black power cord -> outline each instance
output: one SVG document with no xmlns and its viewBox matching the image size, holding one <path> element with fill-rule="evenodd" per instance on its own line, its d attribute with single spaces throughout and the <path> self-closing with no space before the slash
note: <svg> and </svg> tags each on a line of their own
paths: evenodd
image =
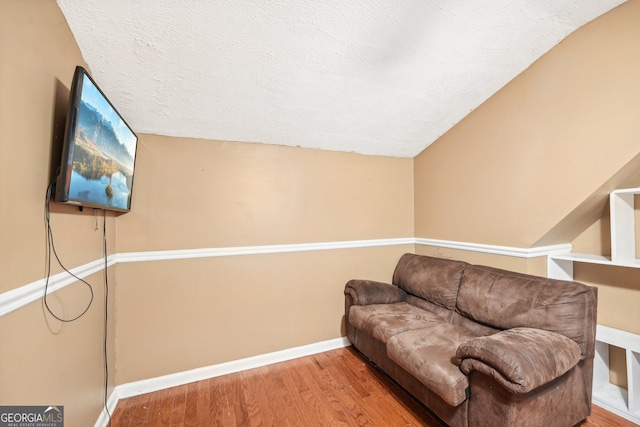
<svg viewBox="0 0 640 427">
<path fill-rule="evenodd" d="M 50 212 L 50 200 L 54 184 L 53 180 L 46 190 L 45 207 L 46 239 L 47 250 L 46 255 L 46 269 L 45 288 L 43 298 L 44 304 L 49 314 L 59 321 L 66 323 L 72 322 L 80 318 L 85 315 L 91 306 L 94 298 L 94 294 L 93 287 L 86 281 L 80 278 L 67 269 L 62 263 L 56 251 L 54 242 L 53 233 L 51 225 Z M 55 314 L 48 305 L 48 293 L 51 270 L 51 255 L 52 253 L 63 270 L 73 277 L 87 286 L 90 292 L 90 299 L 85 309 L 79 314 L 77 316 L 70 319 L 66 319 Z"/>
<path fill-rule="evenodd" d="M 93 303 L 94 295 L 93 287 L 86 281 L 80 278 L 67 269 L 62 263 L 56 251 L 51 224 L 50 209 L 50 202 L 55 180 L 47 187 L 45 203 L 46 243 L 47 247 L 46 256 L 46 271 L 45 288 L 43 298 L 44 304 L 49 314 L 59 321 L 66 323 L 76 321 L 86 314 Z M 66 319 L 59 316 L 54 313 L 49 306 L 47 301 L 51 268 L 51 257 L 52 253 L 63 270 L 73 277 L 87 286 L 90 292 L 90 299 L 84 310 L 78 315 L 70 319 Z M 104 396 L 103 405 L 108 418 L 107 427 L 111 427 L 111 414 L 108 407 L 108 381 L 109 377 L 108 356 L 108 301 L 109 293 L 108 270 L 108 250 L 106 224 L 106 210 L 103 209 L 103 247 L 104 269 L 104 287 L 105 291 L 104 302 L 104 322 L 103 345 L 104 369 Z"/>
<path fill-rule="evenodd" d="M 103 245 L 104 267 L 104 288 L 105 292 L 104 299 L 104 338 L 103 343 L 104 365 L 104 407 L 108 418 L 107 427 L 111 427 L 111 414 L 108 407 L 108 381 L 109 377 L 108 354 L 108 299 L 109 293 L 108 270 L 108 251 L 106 225 L 106 210 L 103 209 Z"/>
</svg>

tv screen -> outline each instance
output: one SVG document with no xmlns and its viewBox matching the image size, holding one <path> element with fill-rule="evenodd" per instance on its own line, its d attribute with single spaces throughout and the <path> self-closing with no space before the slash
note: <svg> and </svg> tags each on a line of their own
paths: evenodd
<svg viewBox="0 0 640 427">
<path fill-rule="evenodd" d="M 75 70 L 70 93 L 69 106 L 62 148 L 62 158 L 56 184 L 55 197 L 56 202 L 123 212 L 130 212 L 137 142 L 137 136 L 112 105 L 84 68 L 78 65 Z"/>
</svg>

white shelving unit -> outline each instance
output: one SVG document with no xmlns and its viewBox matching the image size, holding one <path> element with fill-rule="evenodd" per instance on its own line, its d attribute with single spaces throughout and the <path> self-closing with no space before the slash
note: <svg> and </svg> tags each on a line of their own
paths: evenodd
<svg viewBox="0 0 640 427">
<path fill-rule="evenodd" d="M 640 188 L 615 190 L 610 195 L 611 231 L 611 243 L 612 261 L 616 263 L 639 262 L 636 258 L 635 231 L 634 196 L 640 193 Z"/>
<path fill-rule="evenodd" d="M 594 363 L 593 398 L 594 403 L 635 423 L 640 425 L 640 336 L 627 332 L 601 325 L 598 325 L 596 335 L 596 353 Z M 609 370 L 609 345 L 625 349 L 628 390 L 610 383 Z"/>
<path fill-rule="evenodd" d="M 596 351 L 594 365 L 593 398 L 594 403 L 635 423 L 640 425 L 640 335 L 598 324 L 596 334 Z M 640 268 L 640 259 L 636 258 L 636 240 L 634 195 L 640 194 L 640 188 L 615 190 L 610 194 L 611 258 L 599 255 L 571 253 L 548 255 L 547 277 L 566 280 L 573 280 L 573 266 L 575 262 L 615 266 L 630 268 Z M 611 345 L 625 349 L 628 390 L 610 383 L 609 349 Z"/>
</svg>

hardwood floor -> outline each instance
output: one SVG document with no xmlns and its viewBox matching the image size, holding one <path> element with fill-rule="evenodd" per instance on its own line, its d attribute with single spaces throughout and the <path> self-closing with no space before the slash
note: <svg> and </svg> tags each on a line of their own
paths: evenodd
<svg viewBox="0 0 640 427">
<path fill-rule="evenodd" d="M 363 359 L 356 351 L 348 347 L 220 377 L 120 400 L 112 416 L 111 427 L 178 426 L 366 426 L 401 426 L 442 427 L 439 422 Z M 574 427 L 632 427 L 636 425 L 594 405 L 592 415 L 584 422 Z"/>
</svg>

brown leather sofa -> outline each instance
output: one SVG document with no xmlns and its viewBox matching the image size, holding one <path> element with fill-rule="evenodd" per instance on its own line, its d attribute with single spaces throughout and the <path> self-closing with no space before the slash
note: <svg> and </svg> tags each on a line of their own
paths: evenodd
<svg viewBox="0 0 640 427">
<path fill-rule="evenodd" d="M 397 264 L 391 284 L 367 280 L 350 280 L 345 287 L 345 313 L 347 337 L 355 348 L 450 426 L 516 426 L 523 427 L 574 426 L 590 414 L 595 341 L 597 288 L 573 282 L 555 280 L 470 264 L 459 261 L 405 253 Z"/>
</svg>

